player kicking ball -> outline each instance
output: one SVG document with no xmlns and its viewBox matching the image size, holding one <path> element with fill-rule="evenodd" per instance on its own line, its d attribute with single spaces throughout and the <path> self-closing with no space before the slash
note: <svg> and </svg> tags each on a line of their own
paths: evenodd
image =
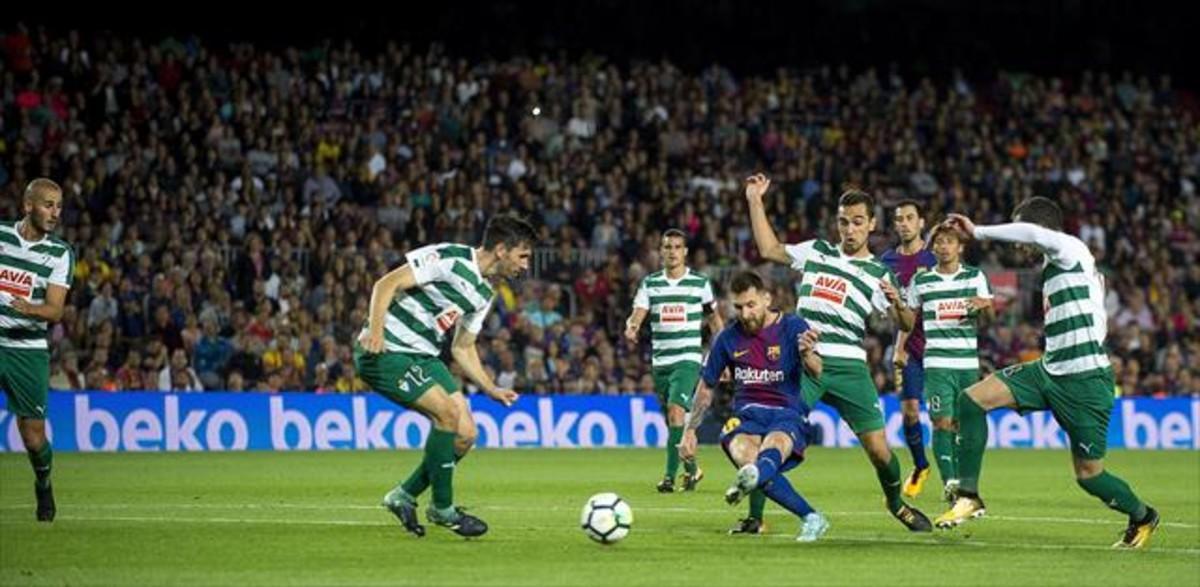
<svg viewBox="0 0 1200 587">
<path fill-rule="evenodd" d="M 796 491 L 783 473 L 802 463 L 805 446 L 808 408 L 801 395 L 801 382 L 804 371 L 813 377 L 821 375 L 822 361 L 815 351 L 818 335 L 805 320 L 793 314 L 786 314 L 771 307 L 771 295 L 758 273 L 747 271 L 735 276 L 730 285 L 733 305 L 737 313 L 737 321 L 722 330 L 714 342 L 695 395 L 691 418 L 680 444 L 681 459 L 694 458 L 697 442 L 696 431 L 711 400 L 722 373 L 728 368 L 732 371 L 735 390 L 733 404 L 735 414 L 722 433 L 721 444 L 733 464 L 739 468 L 735 482 L 726 493 L 726 502 L 735 504 L 755 490 L 761 490 L 766 496 L 801 519 L 801 528 L 796 541 L 811 542 L 818 540 L 830 527 L 827 518 L 816 510 Z"/>
</svg>

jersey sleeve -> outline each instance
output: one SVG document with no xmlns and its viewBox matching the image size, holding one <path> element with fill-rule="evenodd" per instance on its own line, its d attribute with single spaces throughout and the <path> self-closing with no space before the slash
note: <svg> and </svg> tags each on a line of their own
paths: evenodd
<svg viewBox="0 0 1200 587">
<path fill-rule="evenodd" d="M 701 290 L 701 305 L 706 309 L 714 309 L 716 301 L 712 286 L 712 281 L 706 278 L 704 287 Z"/>
<path fill-rule="evenodd" d="M 405 255 L 408 264 L 412 269 L 418 286 L 423 286 L 435 281 L 444 280 L 453 267 L 453 259 L 443 259 L 438 251 L 439 245 L 431 245 L 411 251 Z"/>
<path fill-rule="evenodd" d="M 646 281 L 644 278 L 640 283 L 634 297 L 633 306 L 636 309 L 650 310 L 648 291 L 647 293 Z"/>
<path fill-rule="evenodd" d="M 903 297 L 906 305 L 911 308 L 915 309 L 919 309 L 921 304 L 920 298 L 915 281 L 915 277 L 910 282 L 909 286 L 903 289 Z"/>
<path fill-rule="evenodd" d="M 1063 268 L 1070 268 L 1091 258 L 1091 252 L 1083 242 L 1072 236 L 1031 223 L 1016 222 L 991 226 L 977 226 L 975 232 L 975 237 L 984 240 L 998 240 L 1008 242 L 1030 244 L 1044 252 L 1051 263 Z"/>
<path fill-rule="evenodd" d="M 785 245 L 785 250 L 791 260 L 791 267 L 796 270 L 802 270 L 807 260 L 814 254 L 816 240 L 810 240 L 799 243 Z"/>
<path fill-rule="evenodd" d="M 479 334 L 482 330 L 489 312 L 494 302 L 494 297 L 483 306 L 472 313 L 465 316 L 462 323 L 464 328 L 473 334 Z"/>
<path fill-rule="evenodd" d="M 71 287 L 73 280 L 75 257 L 73 249 L 69 246 L 65 246 L 65 252 L 55 261 L 50 275 L 47 279 L 48 283 L 60 286 L 67 288 Z"/>
<path fill-rule="evenodd" d="M 879 284 L 873 284 L 872 290 L 871 303 L 875 310 L 881 313 L 885 313 L 890 309 L 891 305 Z M 892 271 L 888 270 L 881 279 L 888 281 L 897 292 L 902 292 L 895 275 Z"/>
<path fill-rule="evenodd" d="M 713 343 L 704 366 L 701 376 L 706 385 L 710 387 L 715 387 L 718 383 L 722 373 L 728 365 L 729 361 L 728 344 L 729 346 L 729 331 L 727 330 L 721 332 Z"/>
<path fill-rule="evenodd" d="M 975 279 L 976 295 L 977 297 L 989 299 L 993 298 L 993 295 L 991 291 L 987 276 L 981 269 Z"/>
</svg>

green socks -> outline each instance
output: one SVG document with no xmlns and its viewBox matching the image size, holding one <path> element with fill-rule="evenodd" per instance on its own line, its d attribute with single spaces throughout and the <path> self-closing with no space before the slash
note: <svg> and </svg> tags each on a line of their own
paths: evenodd
<svg viewBox="0 0 1200 587">
<path fill-rule="evenodd" d="M 666 478 L 674 479 L 680 464 L 680 458 L 678 452 L 678 445 L 680 444 L 683 434 L 683 426 L 670 426 L 666 448 L 667 455 Z"/>
<path fill-rule="evenodd" d="M 1126 514 L 1135 520 L 1143 520 L 1146 515 L 1146 507 L 1134 493 L 1130 486 L 1122 479 L 1105 471 L 1098 475 L 1087 479 L 1077 479 L 1078 484 L 1088 493 L 1099 499 L 1109 507 Z"/>
<path fill-rule="evenodd" d="M 749 494 L 750 510 L 749 517 L 762 521 L 764 518 L 764 511 L 767 498 L 764 492 L 760 489 L 755 489 Z"/>
<path fill-rule="evenodd" d="M 455 432 L 435 429 L 431 430 L 425 448 L 425 456 L 423 465 L 433 490 L 433 505 L 436 509 L 444 510 L 453 506 L 453 496 L 452 481 L 456 458 L 454 448 Z"/>
<path fill-rule="evenodd" d="M 955 458 L 955 432 L 951 430 L 943 430 L 935 428 L 932 435 L 932 447 L 939 473 L 943 484 L 952 479 L 957 479 L 957 468 Z"/>
<path fill-rule="evenodd" d="M 44 489 L 50 485 L 50 476 L 53 459 L 53 451 L 50 442 L 47 440 L 39 451 L 27 453 L 30 462 L 36 477 L 36 486 L 40 489 Z"/>
<path fill-rule="evenodd" d="M 972 494 L 978 494 L 978 483 L 981 472 L 983 456 L 988 436 L 986 413 L 969 395 L 964 393 L 959 397 L 957 415 L 959 426 L 956 462 L 960 481 L 960 492 Z"/>
<path fill-rule="evenodd" d="M 891 458 L 887 465 L 876 468 L 877 476 L 878 480 L 886 498 L 887 507 L 890 512 L 896 512 L 902 507 L 903 503 L 901 499 L 901 482 L 902 484 L 900 465 L 895 453 L 891 453 Z"/>
</svg>

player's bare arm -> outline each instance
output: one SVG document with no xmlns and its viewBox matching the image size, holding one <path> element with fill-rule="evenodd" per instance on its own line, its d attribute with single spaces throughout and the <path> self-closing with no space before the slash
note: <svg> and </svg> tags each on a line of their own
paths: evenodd
<svg viewBox="0 0 1200 587">
<path fill-rule="evenodd" d="M 748 202 L 752 231 L 761 257 L 782 264 L 790 264 L 791 260 L 783 244 L 778 239 L 767 217 L 763 199 L 770 186 L 770 180 L 762 173 L 747 177 L 745 194 Z"/>
</svg>

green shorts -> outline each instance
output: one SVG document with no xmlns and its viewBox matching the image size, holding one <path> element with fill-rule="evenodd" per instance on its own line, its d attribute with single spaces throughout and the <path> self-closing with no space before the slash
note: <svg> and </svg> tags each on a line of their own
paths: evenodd
<svg viewBox="0 0 1200 587">
<path fill-rule="evenodd" d="M 448 395 L 460 391 L 459 381 L 449 372 L 448 367 L 437 357 L 396 352 L 386 352 L 375 354 L 363 352 L 360 346 L 355 345 L 354 360 L 358 374 L 372 389 L 396 403 L 407 408 L 412 408 L 414 403 L 433 386 L 441 387 Z"/>
<path fill-rule="evenodd" d="M 7 410 L 21 418 L 42 419 L 47 418 L 50 354 L 48 350 L 40 349 L 16 349 L 0 347 L 0 389 L 3 389 L 7 398 Z"/>
<path fill-rule="evenodd" d="M 855 434 L 859 434 L 884 429 L 884 419 L 879 403 L 878 393 L 866 363 L 858 360 L 832 357 L 823 358 L 822 376 L 818 379 L 806 376 L 803 380 L 802 391 L 805 402 L 811 410 L 819 400 L 834 408 Z"/>
<path fill-rule="evenodd" d="M 952 369 L 932 368 L 925 371 L 925 392 L 927 400 L 929 413 L 931 418 L 945 418 L 956 419 L 957 399 L 962 392 L 979 381 L 979 369 Z"/>
<path fill-rule="evenodd" d="M 691 410 L 695 390 L 699 381 L 701 368 L 699 364 L 691 362 L 682 362 L 671 365 L 651 369 L 656 393 L 664 412 L 670 404 L 681 406 L 686 410 Z"/>
<path fill-rule="evenodd" d="M 1067 433 L 1073 454 L 1082 459 L 1101 459 L 1106 455 L 1108 425 L 1114 402 L 1114 376 L 1110 367 L 1084 374 L 1061 376 L 1049 375 L 1040 359 L 1008 367 L 996 373 L 997 377 L 1008 386 L 1014 397 L 1019 411 L 1023 413 L 1050 409 L 1059 426 Z"/>
</svg>

